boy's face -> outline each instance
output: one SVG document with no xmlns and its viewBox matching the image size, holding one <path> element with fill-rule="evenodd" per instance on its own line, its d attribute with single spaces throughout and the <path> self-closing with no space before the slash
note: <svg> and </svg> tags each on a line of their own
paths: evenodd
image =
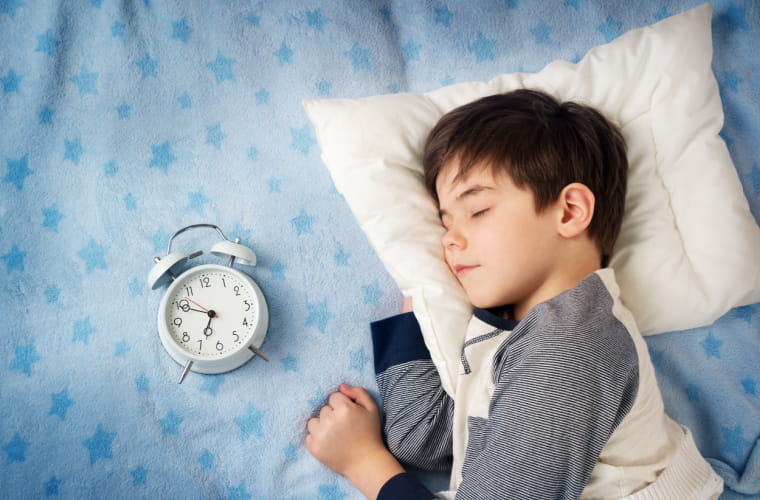
<svg viewBox="0 0 760 500">
<path fill-rule="evenodd" d="M 558 259 L 557 211 L 554 204 L 536 214 L 533 194 L 529 190 L 517 187 L 507 174 L 494 174 L 490 168 L 475 168 L 464 178 L 454 180 L 459 170 L 458 161 L 453 161 L 442 168 L 436 184 L 442 223 L 447 230 L 442 240 L 446 262 L 463 287 L 473 305 L 482 309 L 513 304 L 515 319 L 521 319 L 533 306 L 553 296 L 552 287 L 554 264 Z"/>
</svg>

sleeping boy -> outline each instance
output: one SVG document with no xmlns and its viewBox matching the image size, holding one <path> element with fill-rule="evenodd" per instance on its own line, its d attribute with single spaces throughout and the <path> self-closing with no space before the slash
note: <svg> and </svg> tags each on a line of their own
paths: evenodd
<svg viewBox="0 0 760 500">
<path fill-rule="evenodd" d="M 665 413 L 649 354 L 630 312 L 623 306 L 613 270 L 607 267 L 623 218 L 628 165 L 621 133 L 594 108 L 571 102 L 560 102 L 542 92 L 523 89 L 474 101 L 443 116 L 428 137 L 423 162 L 426 186 L 437 203 L 445 233 L 441 241 L 446 262 L 459 281 L 475 309 L 462 349 L 455 396 L 445 393 L 407 298 L 402 314 L 372 324 L 376 376 L 385 412 L 384 443 L 379 410 L 365 389 L 343 385 L 307 425 L 306 447 L 316 458 L 352 482 L 367 498 L 431 498 L 435 496 L 400 464 L 431 470 L 452 470 L 450 491 L 438 495 L 459 498 L 536 498 L 715 499 L 722 490 L 722 481 L 698 452 L 689 430 L 672 421 Z"/>
</svg>

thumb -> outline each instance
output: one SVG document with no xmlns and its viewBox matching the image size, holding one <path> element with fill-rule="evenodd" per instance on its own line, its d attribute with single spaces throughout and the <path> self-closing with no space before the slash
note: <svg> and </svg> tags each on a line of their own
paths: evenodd
<svg viewBox="0 0 760 500">
<path fill-rule="evenodd" d="M 340 387 L 340 392 L 345 395 L 360 406 L 366 409 L 372 409 L 376 407 L 376 404 L 368 392 L 364 388 L 351 386 L 343 383 Z"/>
</svg>

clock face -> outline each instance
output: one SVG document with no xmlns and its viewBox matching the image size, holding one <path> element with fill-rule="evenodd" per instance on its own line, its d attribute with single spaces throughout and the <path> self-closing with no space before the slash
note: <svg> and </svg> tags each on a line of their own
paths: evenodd
<svg viewBox="0 0 760 500">
<path fill-rule="evenodd" d="M 180 348 L 196 359 L 213 359 L 225 357 L 249 345 L 262 316 L 262 310 L 265 306 L 252 281 L 240 273 L 231 268 L 209 265 L 190 270 L 176 279 L 167 292 L 164 320 L 169 335 Z"/>
</svg>

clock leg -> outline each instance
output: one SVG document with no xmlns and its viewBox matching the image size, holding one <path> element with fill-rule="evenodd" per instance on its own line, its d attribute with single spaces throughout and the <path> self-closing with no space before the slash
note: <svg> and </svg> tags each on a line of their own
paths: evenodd
<svg viewBox="0 0 760 500">
<path fill-rule="evenodd" d="M 253 345 L 249 345 L 249 349 L 257 355 L 262 358 L 269 363 L 269 359 L 263 354 L 263 352 L 254 346 Z"/>
<path fill-rule="evenodd" d="M 184 380 L 191 368 L 193 364 L 193 360 L 188 360 L 178 381 L 180 385 Z"/>
</svg>

